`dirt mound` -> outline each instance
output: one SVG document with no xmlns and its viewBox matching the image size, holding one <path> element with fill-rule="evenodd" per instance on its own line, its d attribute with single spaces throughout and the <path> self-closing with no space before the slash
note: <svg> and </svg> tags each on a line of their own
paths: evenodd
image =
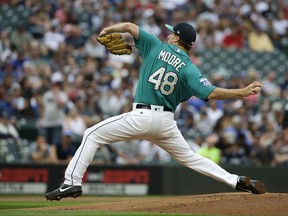
<svg viewBox="0 0 288 216">
<path fill-rule="evenodd" d="M 197 195 L 156 198 L 138 197 L 113 197 L 109 198 L 105 197 L 82 197 L 79 199 L 87 199 L 87 201 L 95 200 L 95 204 L 85 204 L 72 206 L 54 207 L 52 209 L 67 210 L 89 210 L 93 211 L 97 210 L 112 211 L 120 211 L 160 213 L 194 214 L 210 214 L 233 215 L 280 215 L 288 215 L 288 193 L 269 193 L 261 195 L 257 195 L 245 193 L 223 193 L 219 194 Z"/>
</svg>

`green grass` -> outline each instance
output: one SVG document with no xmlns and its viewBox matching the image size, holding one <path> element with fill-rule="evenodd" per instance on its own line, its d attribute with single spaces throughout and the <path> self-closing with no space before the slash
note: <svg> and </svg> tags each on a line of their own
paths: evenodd
<svg viewBox="0 0 288 216">
<path fill-rule="evenodd" d="M 3 210 L 5 211 L 0 211 L 1 215 L 6 216 L 40 216 L 38 215 L 49 216 L 53 215 L 56 216 L 104 216 L 108 215 L 111 216 L 127 216 L 125 215 L 130 216 L 134 215 L 138 216 L 151 215 L 166 215 L 173 216 L 176 214 L 170 214 L 150 213 L 146 213 L 126 212 L 107 212 L 99 211 L 101 212 L 89 211 L 79 211 L 71 210 L 63 211 L 55 210 L 47 212 L 45 211 L 39 211 L 11 210 Z"/>
<path fill-rule="evenodd" d="M 75 210 L 59 211 L 59 210 L 47 211 L 4 210 L 4 211 L 0 210 L 0 214 L 4 216 L 155 216 L 161 215 L 161 216 L 179 216 L 179 215 L 184 215 L 184 214 L 168 214 L 168 213 L 140 213 L 139 212 L 104 212 L 104 211 L 98 211 L 98 212 L 92 211 L 76 211 Z M 185 214 L 185 216 L 208 216 L 208 215 L 195 215 L 194 213 L 193 215 L 190 214 Z M 213 216 L 216 216 L 216 215 L 213 215 Z"/>
<path fill-rule="evenodd" d="M 158 213 L 151 213 L 131 212 L 114 212 L 108 211 L 89 211 L 69 210 L 51 210 L 47 211 L 39 210 L 18 210 L 10 209 L 8 210 L 0 210 L 0 215 L 7 216 L 59 216 L 109 216 L 147 216 L 159 216 L 157 215 L 166 216 L 176 216 L 183 215 L 185 214 L 178 214 Z M 194 214 L 186 214 L 184 215 L 187 216 L 197 216 Z"/>
<path fill-rule="evenodd" d="M 72 201 L 68 202 L 70 201 L 52 202 L 45 202 L 41 201 L 37 202 L 33 201 L 1 201 L 0 204 L 0 210 L 6 209 L 15 209 L 32 208 L 36 208 L 54 206 L 75 205 L 75 202 Z M 77 202 L 77 206 L 79 204 L 85 204 L 88 202 Z"/>
<path fill-rule="evenodd" d="M 88 204 L 92 204 L 96 202 L 91 199 L 91 201 L 83 200 L 85 201 L 77 200 L 61 200 L 60 202 L 56 201 L 46 201 L 43 197 L 33 196 L 27 196 L 29 197 L 21 196 L 0 196 L 0 215 L 3 216 L 65 216 L 135 216 L 151 216 L 155 215 L 168 216 L 177 216 L 182 215 L 197 216 L 194 214 L 179 214 L 157 213 L 133 212 L 126 212 L 104 211 L 80 210 L 72 210 L 68 208 L 76 205 Z M 45 207 L 56 207 L 58 206 L 63 208 L 57 210 L 45 209 Z M 101 202 L 104 203 L 112 203 L 113 200 L 110 201 Z M 97 203 L 101 203 L 98 199 Z M 64 207 L 67 206 L 67 209 Z"/>
</svg>

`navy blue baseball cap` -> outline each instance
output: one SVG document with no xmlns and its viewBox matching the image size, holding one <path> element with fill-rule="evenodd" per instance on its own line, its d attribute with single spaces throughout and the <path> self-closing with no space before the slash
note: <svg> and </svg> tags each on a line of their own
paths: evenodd
<svg viewBox="0 0 288 216">
<path fill-rule="evenodd" d="M 193 26 L 187 23 L 184 23 L 183 22 L 176 24 L 174 27 L 170 25 L 166 24 L 165 25 L 169 30 L 180 37 L 180 39 L 187 43 L 191 45 L 193 45 L 196 40 L 196 32 Z"/>
</svg>

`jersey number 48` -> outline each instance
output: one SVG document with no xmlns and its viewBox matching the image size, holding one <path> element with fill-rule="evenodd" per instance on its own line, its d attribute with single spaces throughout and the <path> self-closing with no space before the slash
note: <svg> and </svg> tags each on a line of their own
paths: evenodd
<svg viewBox="0 0 288 216">
<path fill-rule="evenodd" d="M 167 72 L 165 73 L 166 68 L 164 67 L 162 67 L 150 75 L 148 80 L 149 82 L 154 84 L 154 89 L 156 90 L 160 90 L 160 92 L 164 95 L 169 95 L 173 93 L 175 86 L 178 80 L 178 77 L 176 73 L 172 72 Z"/>
</svg>

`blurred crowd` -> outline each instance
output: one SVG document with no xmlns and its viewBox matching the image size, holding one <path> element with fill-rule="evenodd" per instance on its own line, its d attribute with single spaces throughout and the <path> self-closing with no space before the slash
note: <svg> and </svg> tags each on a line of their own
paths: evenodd
<svg viewBox="0 0 288 216">
<path fill-rule="evenodd" d="M 80 144 L 85 129 L 106 118 L 131 110 L 134 92 L 141 63 L 141 59 L 136 50 L 129 56 L 117 56 L 109 54 L 96 40 L 97 35 L 103 27 L 119 22 L 130 21 L 165 41 L 168 33 L 163 24 L 172 24 L 183 21 L 192 24 L 198 33 L 196 43 L 190 55 L 195 65 L 205 64 L 197 52 L 218 47 L 222 49 L 249 49 L 253 52 L 273 52 L 277 50 L 288 54 L 288 1 L 284 0 L 165 0 L 154 1 L 140 0 L 31 0 L 1 0 L 0 8 L 19 7 L 29 10 L 30 14 L 26 22 L 19 21 L 16 26 L 0 27 L 0 142 L 11 138 L 20 148 L 25 140 L 29 148 L 25 162 L 68 162 Z M 240 88 L 252 81 L 259 80 L 263 85 L 261 94 L 237 100 L 204 102 L 194 97 L 180 105 L 174 115 L 181 131 L 194 151 L 211 159 L 219 164 L 244 165 L 288 165 L 288 67 L 286 75 L 280 79 L 274 70 L 262 76 L 260 71 L 245 71 L 246 75 L 239 79 L 227 79 L 215 75 L 207 77 L 213 85 L 229 88 Z M 143 140 L 134 140 L 100 147 L 95 156 L 93 163 L 98 164 L 116 163 L 120 164 L 161 163 L 173 162 L 169 155 L 154 144 Z M 32 139 L 28 139 L 26 134 L 19 130 L 19 121 L 29 123 L 37 129 Z M 133 43 L 133 39 L 125 35 L 127 41 Z M 205 76 L 207 72 L 201 71 Z"/>
</svg>

